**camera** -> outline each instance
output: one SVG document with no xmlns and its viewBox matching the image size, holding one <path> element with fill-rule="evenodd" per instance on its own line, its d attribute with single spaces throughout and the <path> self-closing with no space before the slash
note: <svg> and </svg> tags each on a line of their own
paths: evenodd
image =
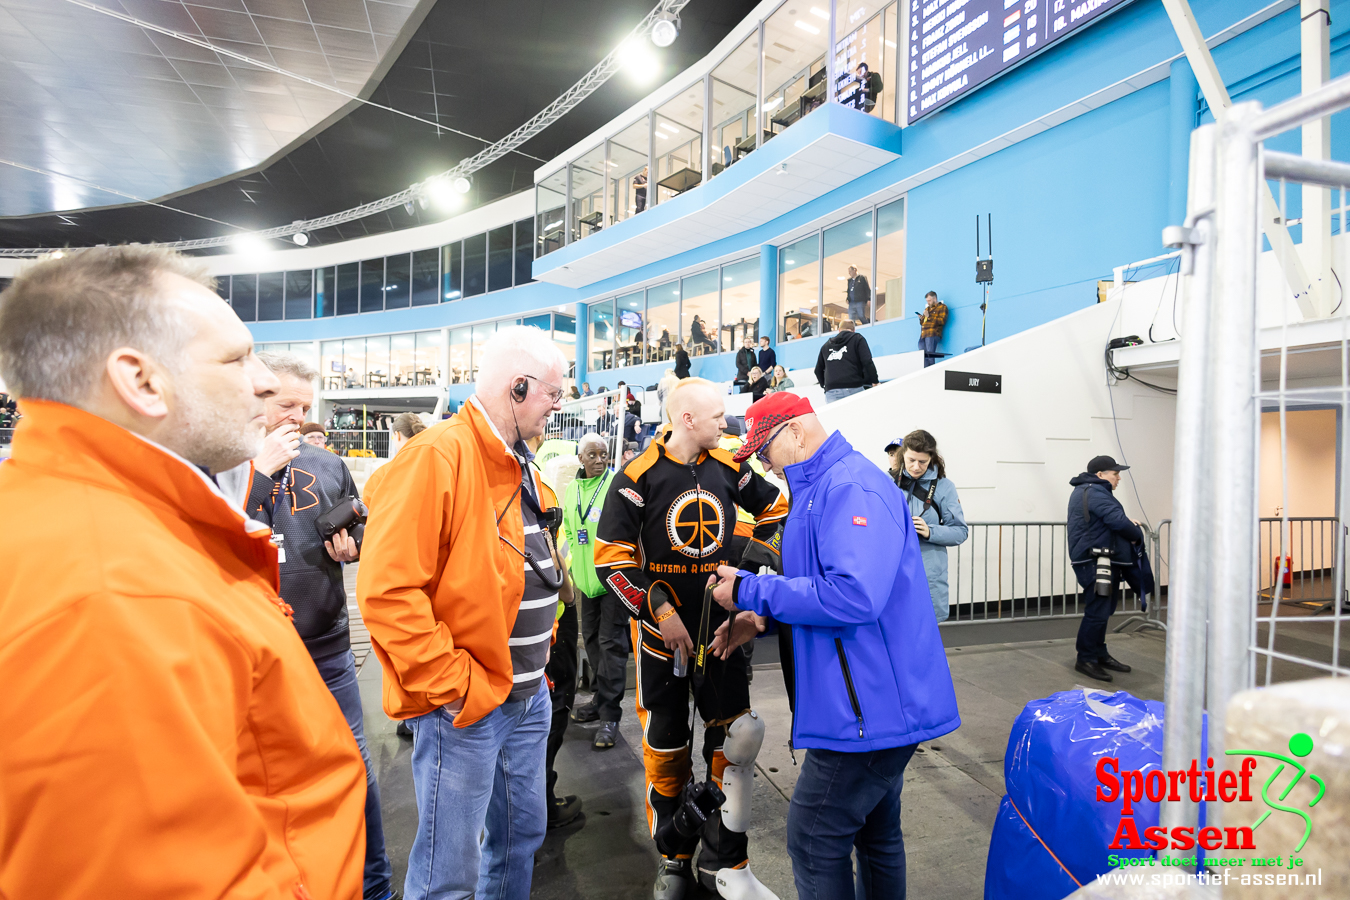
<svg viewBox="0 0 1350 900">
<path fill-rule="evenodd" d="M 318 517 L 315 523 L 317 531 L 324 541 L 330 541 L 336 533 L 345 529 L 355 542 L 359 551 L 362 541 L 368 510 L 359 498 L 348 497 L 341 500 Z"/>
<path fill-rule="evenodd" d="M 1114 550 L 1109 548 L 1094 548 L 1089 552 L 1096 559 L 1095 578 L 1095 588 L 1097 596 L 1108 596 L 1111 592 L 1113 579 L 1112 574 L 1112 559 L 1114 555 Z"/>
<path fill-rule="evenodd" d="M 683 791 L 680 804 L 673 816 L 658 828 L 656 836 L 658 846 L 676 847 L 697 839 L 705 823 L 726 801 L 725 795 L 712 781 L 704 782 L 690 782 Z"/>
</svg>

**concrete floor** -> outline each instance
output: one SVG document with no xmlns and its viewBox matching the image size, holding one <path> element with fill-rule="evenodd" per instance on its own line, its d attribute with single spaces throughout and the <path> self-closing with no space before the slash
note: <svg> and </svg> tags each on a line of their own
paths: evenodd
<svg viewBox="0 0 1350 900">
<path fill-rule="evenodd" d="M 934 900 L 968 900 L 982 895 L 986 852 L 995 814 L 1003 793 L 1003 759 L 1011 725 L 1026 703 L 1086 681 L 1073 670 L 1075 619 L 1043 622 L 949 627 L 942 630 L 964 725 L 954 733 L 920 748 L 907 771 L 903 802 L 910 896 Z M 557 763 L 560 793 L 575 793 L 583 799 L 585 816 L 566 828 L 551 831 L 537 858 L 532 897 L 601 899 L 648 897 L 656 860 L 643 812 L 640 733 L 629 689 L 618 746 L 598 753 L 590 745 L 596 725 L 571 725 Z M 751 868 L 783 900 L 796 897 L 784 841 L 786 816 L 798 770 L 788 753 L 789 711 L 772 639 L 757 648 L 752 700 L 767 725 L 766 741 L 757 761 L 753 824 L 750 832 Z M 359 675 L 366 707 L 366 731 L 381 786 L 388 848 L 395 870 L 395 884 L 401 884 L 417 822 L 410 768 L 411 740 L 399 739 L 380 709 L 380 669 L 372 655 Z M 1110 686 L 1148 699 L 1162 699 L 1164 640 L 1157 631 L 1109 637 L 1112 654 L 1135 668 Z"/>
</svg>

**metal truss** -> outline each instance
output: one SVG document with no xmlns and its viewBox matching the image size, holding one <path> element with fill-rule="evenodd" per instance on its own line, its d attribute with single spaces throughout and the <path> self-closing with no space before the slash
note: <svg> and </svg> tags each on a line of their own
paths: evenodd
<svg viewBox="0 0 1350 900">
<path fill-rule="evenodd" d="M 152 245 L 180 250 L 204 249 L 225 246 L 241 238 L 266 239 L 287 238 L 299 232 L 310 232 L 351 222 L 414 202 L 425 201 L 435 184 L 447 184 L 459 177 L 467 177 L 526 143 L 573 109 L 611 78 L 620 68 L 619 52 L 631 41 L 640 40 L 649 35 L 656 20 L 663 14 L 678 14 L 691 0 L 661 0 L 633 30 L 621 45 L 612 51 L 567 91 L 516 130 L 448 170 L 392 195 L 340 212 L 269 229 L 201 239 L 156 243 Z M 57 248 L 0 248 L 0 257 L 33 257 L 52 252 Z"/>
</svg>

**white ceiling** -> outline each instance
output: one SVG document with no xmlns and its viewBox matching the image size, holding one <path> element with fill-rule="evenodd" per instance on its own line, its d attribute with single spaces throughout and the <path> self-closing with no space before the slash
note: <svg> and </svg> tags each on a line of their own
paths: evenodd
<svg viewBox="0 0 1350 900">
<path fill-rule="evenodd" d="M 0 158 L 56 176 L 0 163 L 0 216 L 16 216 L 120 204 L 130 200 L 95 185 L 143 199 L 161 198 L 260 165 L 307 136 L 353 101 L 335 93 L 63 0 L 0 0 Z M 96 5 L 362 96 L 366 96 L 430 8 L 432 0 L 92 0 Z"/>
<path fill-rule="evenodd" d="M 535 264 L 535 279 L 577 289 L 762 225 L 898 158 L 897 154 L 829 132 L 787 158 L 782 172 L 777 165 L 705 206 L 696 206 L 697 192 L 668 202 L 690 205 L 688 214 L 651 230 L 640 214 L 600 232 L 612 238 L 622 234 L 623 239 L 610 243 L 601 239 L 602 248 L 544 272 L 539 271 L 551 258 L 546 256 Z M 587 238 L 573 246 L 584 251 Z"/>
</svg>

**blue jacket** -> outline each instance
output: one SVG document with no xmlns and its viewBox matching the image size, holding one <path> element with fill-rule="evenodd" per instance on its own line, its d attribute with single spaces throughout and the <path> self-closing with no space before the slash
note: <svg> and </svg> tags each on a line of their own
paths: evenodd
<svg viewBox="0 0 1350 900">
<path fill-rule="evenodd" d="M 835 432 L 811 458 L 784 470 L 792 493 L 792 507 L 784 527 L 781 550 L 785 575 L 744 575 L 737 586 L 737 605 L 791 626 L 794 747 L 859 752 L 903 746 L 943 736 L 960 726 L 953 684 L 934 616 L 916 535 L 905 502 L 894 482 Z"/>
<path fill-rule="evenodd" d="M 1073 488 L 1067 510 L 1067 534 L 1070 562 L 1076 565 L 1094 563 L 1094 558 L 1090 551 L 1095 548 L 1108 547 L 1117 551 L 1112 563 L 1118 566 L 1129 566 L 1135 562 L 1135 554 L 1131 544 L 1143 540 L 1143 530 L 1129 519 L 1120 503 L 1114 496 L 1110 483 L 1091 473 L 1083 472 L 1069 481 Z M 1078 572 L 1080 583 L 1086 586 L 1083 572 Z M 1088 515 L 1084 516 L 1084 496 Z"/>
<path fill-rule="evenodd" d="M 938 623 L 949 618 L 948 563 L 948 547 L 959 545 L 967 539 L 969 532 L 954 484 L 949 478 L 938 479 L 936 467 L 931 466 L 916 483 L 901 471 L 901 489 L 907 499 L 911 516 L 919 516 L 927 523 L 930 533 L 929 539 L 919 538 L 919 545 L 934 610 Z M 931 488 L 933 492 L 931 505 L 924 504 Z"/>
</svg>

